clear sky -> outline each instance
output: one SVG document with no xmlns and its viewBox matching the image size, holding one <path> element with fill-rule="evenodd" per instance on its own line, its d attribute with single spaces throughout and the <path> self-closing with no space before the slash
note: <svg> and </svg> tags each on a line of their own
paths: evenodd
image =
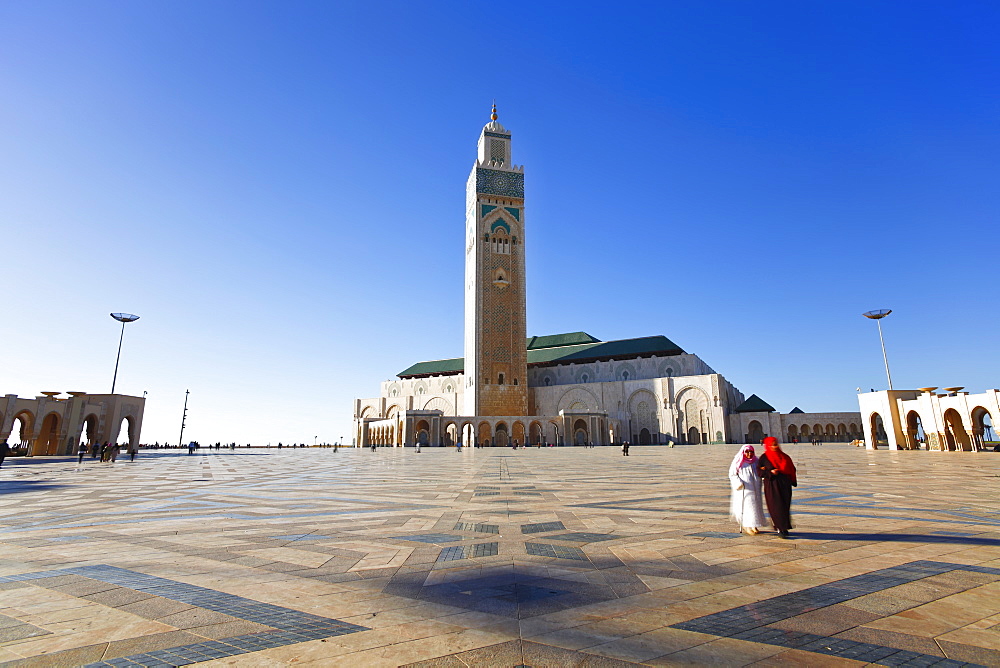
<svg viewBox="0 0 1000 668">
<path fill-rule="evenodd" d="M 117 391 L 149 395 L 142 441 L 177 441 L 185 389 L 191 390 L 187 439 L 257 443 L 349 439 L 353 397 L 378 396 L 379 383 L 417 361 L 462 356 L 464 187 L 493 98 L 513 139 L 513 162 L 525 165 L 529 335 L 584 330 L 604 340 L 662 334 L 699 356 L 747 395 L 755 392 L 782 411 L 857 411 L 855 390 L 886 387 L 875 324 L 859 315 L 870 308 L 893 308 L 883 326 L 896 388 L 962 385 L 975 392 L 999 386 L 997 291 L 1000 195 L 1000 3 L 990 2 L 340 2 L 121 2 L 13 0 L 0 3 L 0 192 L 5 316 L 0 335 L 0 392 L 32 396 L 44 390 L 110 391 L 119 331 L 112 310 L 141 315 L 126 331 Z"/>
</svg>

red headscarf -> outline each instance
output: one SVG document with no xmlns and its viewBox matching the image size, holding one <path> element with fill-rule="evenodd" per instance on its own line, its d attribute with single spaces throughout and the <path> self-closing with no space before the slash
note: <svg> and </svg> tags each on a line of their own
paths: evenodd
<svg viewBox="0 0 1000 668">
<path fill-rule="evenodd" d="M 768 459 L 774 468 L 778 469 L 782 473 L 790 477 L 793 484 L 797 484 L 796 473 L 795 467 L 790 457 L 780 449 L 777 438 L 773 437 L 766 437 L 763 441 Z"/>
</svg>

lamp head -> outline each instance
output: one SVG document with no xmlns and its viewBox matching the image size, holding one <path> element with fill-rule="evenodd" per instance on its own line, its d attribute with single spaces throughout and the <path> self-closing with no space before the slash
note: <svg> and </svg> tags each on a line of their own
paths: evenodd
<svg viewBox="0 0 1000 668">
<path fill-rule="evenodd" d="M 118 321 L 125 323 L 132 322 L 138 320 L 140 316 L 132 314 L 126 313 L 110 313 L 111 317 Z"/>
<path fill-rule="evenodd" d="M 866 318 L 878 320 L 883 318 L 890 314 L 893 311 L 890 309 L 878 309 L 876 310 L 869 311 L 862 314 Z"/>
</svg>

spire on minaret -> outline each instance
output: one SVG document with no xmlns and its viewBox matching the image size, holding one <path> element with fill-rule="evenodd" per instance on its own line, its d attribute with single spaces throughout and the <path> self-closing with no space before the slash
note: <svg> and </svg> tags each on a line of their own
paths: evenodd
<svg viewBox="0 0 1000 668">
<path fill-rule="evenodd" d="M 498 122 L 498 114 L 495 99 L 494 99 L 492 107 L 491 116 L 490 114 L 491 121 L 484 126 L 484 130 L 486 131 L 506 134 L 507 132 L 503 125 Z"/>
</svg>

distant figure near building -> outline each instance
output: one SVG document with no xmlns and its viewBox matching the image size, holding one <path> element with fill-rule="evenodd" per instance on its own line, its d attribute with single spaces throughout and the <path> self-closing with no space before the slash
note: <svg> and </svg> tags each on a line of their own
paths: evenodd
<svg viewBox="0 0 1000 668">
<path fill-rule="evenodd" d="M 11 453 L 11 449 L 6 439 L 4 439 L 0 444 L 0 466 L 1 468 L 5 458 Z"/>
</svg>

